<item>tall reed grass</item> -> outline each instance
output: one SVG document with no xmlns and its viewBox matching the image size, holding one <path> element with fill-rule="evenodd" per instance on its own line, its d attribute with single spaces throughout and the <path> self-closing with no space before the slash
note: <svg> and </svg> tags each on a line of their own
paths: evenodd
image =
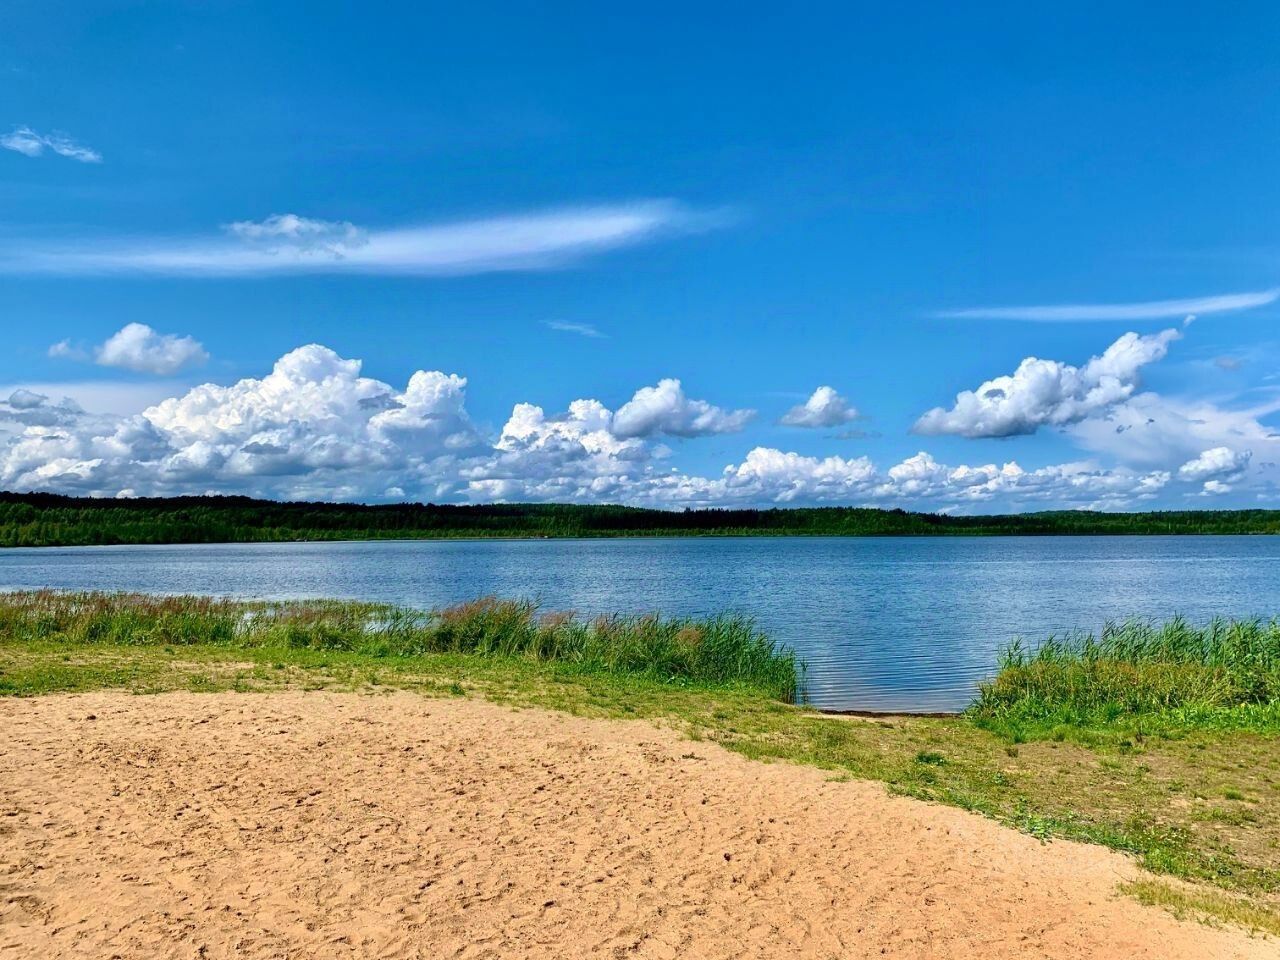
<svg viewBox="0 0 1280 960">
<path fill-rule="evenodd" d="M 573 664 L 587 670 L 641 676 L 666 682 L 750 686 L 788 703 L 796 700 L 802 668 L 794 654 L 765 637 L 750 619 L 733 613 L 697 619 L 642 615 L 581 618 L 570 612 L 540 613 L 534 603 L 489 597 L 437 610 L 423 611 L 381 604 L 333 601 L 247 602 L 202 597 L 38 591 L 0 595 L 0 642 L 49 641 L 75 644 L 182 645 L 343 651 L 374 657 L 409 657 L 443 653 L 527 658 Z"/>
<path fill-rule="evenodd" d="M 1280 621 L 1215 619 L 1200 627 L 1177 616 L 1164 623 L 1136 620 L 1107 623 L 1099 636 L 1088 634 L 1051 638 L 1032 650 L 1017 641 L 1003 652 L 997 677 L 982 686 L 971 712 L 981 720 L 1049 718 L 1074 723 L 1108 722 L 1121 716 L 1176 712 L 1189 716 L 1204 716 L 1230 709 L 1280 705 Z"/>
</svg>

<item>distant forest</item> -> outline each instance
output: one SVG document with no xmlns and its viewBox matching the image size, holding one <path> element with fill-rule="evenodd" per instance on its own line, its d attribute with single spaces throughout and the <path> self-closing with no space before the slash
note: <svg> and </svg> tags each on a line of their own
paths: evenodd
<svg viewBox="0 0 1280 960">
<path fill-rule="evenodd" d="M 1280 510 L 1190 511 L 1124 513 L 1057 511 L 1011 515 L 957 516 L 866 508 L 707 509 L 667 511 L 617 506 L 545 504 L 444 505 L 428 504 L 367 505 L 256 500 L 245 497 L 197 497 L 105 499 L 0 492 L 0 547 L 366 539 L 405 539 L 525 537 L 724 536 L 773 535 L 827 536 L 1276 534 L 1280 532 Z"/>
</svg>

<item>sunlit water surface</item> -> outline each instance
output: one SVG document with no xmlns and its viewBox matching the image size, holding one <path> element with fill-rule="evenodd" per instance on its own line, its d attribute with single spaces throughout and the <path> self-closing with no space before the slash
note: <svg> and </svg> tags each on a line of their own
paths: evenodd
<svg viewBox="0 0 1280 960">
<path fill-rule="evenodd" d="M 1096 630 L 1107 618 L 1244 616 L 1280 614 L 1280 537 L 1173 537 L 933 538 L 786 538 L 381 542 L 110 547 L 0 550 L 0 589 L 58 588 L 228 595 L 243 598 L 353 598 L 429 607 L 490 595 L 537 599 L 546 609 L 573 609 L 583 613 L 644 612 L 697 615 L 730 610 L 751 614 L 772 637 L 796 649 L 808 665 L 808 696 L 817 706 L 836 709 L 937 711 L 963 708 L 979 681 L 991 675 L 1000 646 L 1019 635 L 1030 641 L 1069 630 Z"/>
</svg>

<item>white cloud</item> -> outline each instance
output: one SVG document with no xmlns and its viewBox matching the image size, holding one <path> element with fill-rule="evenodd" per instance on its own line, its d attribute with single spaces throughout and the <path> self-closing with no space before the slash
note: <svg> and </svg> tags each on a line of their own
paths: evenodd
<svg viewBox="0 0 1280 960">
<path fill-rule="evenodd" d="M 81 347 L 72 344 L 69 339 L 64 339 L 48 347 L 47 355 L 51 358 L 84 361 L 90 359 L 89 353 Z"/>
<path fill-rule="evenodd" d="M 263 379 L 245 379 L 226 387 L 207 383 L 127 417 L 93 417 L 78 409 L 23 395 L 0 407 L 0 417 L 25 427 L 11 438 L 0 459 L 0 486 L 11 489 L 47 489 L 112 494 L 126 488 L 141 495 L 218 490 L 273 496 L 358 498 L 379 496 L 388 486 L 431 492 L 431 480 L 448 472 L 438 465 L 476 447 L 480 441 L 463 407 L 465 379 L 419 370 L 402 391 L 360 374 L 360 361 L 344 359 L 321 345 L 308 345 L 286 354 Z"/>
<path fill-rule="evenodd" d="M 1125 468 L 1107 469 L 1088 461 L 1053 465 L 1028 471 L 1011 461 L 1001 466 L 993 464 L 950 467 L 938 464 L 928 453 L 921 452 L 887 471 L 890 483 L 880 490 L 881 495 L 914 498 L 947 504 L 976 504 L 1001 499 L 1016 506 L 1052 504 L 1063 507 L 1117 509 L 1154 498 L 1169 483 L 1170 475 L 1165 471 L 1138 472 Z"/>
<path fill-rule="evenodd" d="M 363 229 L 344 221 L 322 221 L 290 214 L 276 214 L 261 222 L 242 221 L 231 224 L 218 236 L 191 238 L 160 238 L 144 242 L 129 238 L 111 238 L 97 242 L 53 247 L 24 240 L 0 249 L 0 271 L 11 273 L 81 274 L 154 274 L 184 276 L 243 276 L 309 273 L 393 274 L 439 276 L 550 269 L 565 266 L 585 256 L 652 240 L 662 235 L 710 228 L 722 222 L 714 216 L 692 212 L 671 201 L 647 201 L 397 228 Z"/>
<path fill-rule="evenodd" d="M 52 382 L 38 381 L 25 381 L 21 383 L 0 384 L 0 398 L 8 396 L 16 390 L 23 390 L 51 397 L 56 396 L 73 401 L 85 410 L 91 410 L 103 415 L 125 416 L 140 413 L 147 408 L 188 388 L 185 384 L 169 380 L 151 379 L 143 380 L 85 380 Z"/>
<path fill-rule="evenodd" d="M 264 377 L 185 390 L 130 416 L 91 413 L 77 403 L 28 388 L 11 390 L 0 402 L 0 488 L 137 496 L 215 491 L 297 499 L 394 499 L 614 502 L 653 506 L 842 504 L 963 511 L 1061 507 L 1121 508 L 1146 503 L 1167 492 L 1172 470 L 1105 466 L 1091 460 L 1025 469 L 1016 462 L 946 465 L 923 451 L 881 470 L 869 457 L 812 456 L 758 445 L 711 477 L 674 469 L 662 435 L 694 435 L 728 428 L 747 411 L 727 411 L 686 397 L 675 380 L 642 389 L 616 413 L 594 398 L 575 400 L 560 414 L 529 403 L 517 403 L 498 435 L 485 435 L 466 411 L 466 380 L 455 374 L 419 369 L 401 389 L 362 374 L 361 363 L 313 343 L 285 354 Z M 1201 483 L 1207 496 L 1242 483 L 1247 456 L 1206 446 L 1181 465 L 1179 480 Z"/>
<path fill-rule="evenodd" d="M 7 421 L 25 426 L 52 426 L 73 423 L 86 416 L 84 409 L 72 399 L 65 397 L 55 403 L 48 396 L 26 388 L 18 388 L 8 393 L 7 399 L 0 401 L 0 421 Z"/>
<path fill-rule="evenodd" d="M 675 380 L 636 392 L 625 417 L 594 400 L 575 400 L 564 415 L 550 416 L 534 404 L 517 404 L 498 438 L 488 442 L 472 424 L 464 406 L 466 380 L 450 373 L 417 371 L 402 391 L 360 374 L 360 363 L 311 344 L 283 356 L 268 376 L 223 386 L 207 383 L 125 417 L 90 416 L 70 400 L 61 405 L 27 391 L 0 406 L 0 433 L 9 439 L 0 450 L 0 486 L 17 489 L 46 488 L 112 495 L 125 488 L 139 495 L 218 490 L 290 497 L 377 498 L 393 488 L 432 499 L 487 498 L 637 499 L 646 496 L 668 451 L 657 439 L 663 433 L 691 436 L 735 428 L 746 416 L 686 397 Z"/>
<path fill-rule="evenodd" d="M 158 333 L 147 325 L 134 322 L 126 325 L 93 351 L 95 362 L 101 366 L 114 367 L 161 376 L 170 376 L 185 368 L 202 364 L 208 360 L 208 355 L 201 344 L 192 337 Z M 50 348 L 50 356 L 78 357 L 79 353 L 64 340 Z"/>
<path fill-rule="evenodd" d="M 1165 397 L 1150 392 L 1138 394 L 1110 410 L 1105 419 L 1084 420 L 1067 428 L 1068 436 L 1085 449 L 1110 456 L 1125 463 L 1175 468 L 1211 448 L 1224 447 L 1240 453 L 1249 452 L 1264 460 L 1280 462 L 1280 435 L 1261 420 L 1280 411 L 1280 399 L 1274 398 L 1264 403 L 1240 409 L 1229 409 L 1209 401 Z"/>
<path fill-rule="evenodd" d="M 832 504 L 955 510 L 1079 507 L 1114 510 L 1151 501 L 1165 488 L 1171 476 L 1165 471 L 1108 470 L 1089 462 L 1062 464 L 1026 472 L 1017 463 L 946 466 L 923 451 L 882 472 L 869 458 L 814 457 L 767 447 L 754 447 L 740 463 L 728 465 L 720 476 L 712 478 L 661 469 L 661 461 L 641 443 L 619 449 L 603 425 L 608 412 L 596 410 L 548 420 L 539 408 L 517 409 L 504 432 L 505 453 L 496 459 L 475 461 L 469 470 L 467 495 L 473 500 L 619 502 L 658 507 Z M 510 441 L 513 432 L 522 436 L 516 450 Z"/>
<path fill-rule="evenodd" d="M 1006 509 L 1053 506 L 1116 509 L 1153 499 L 1170 480 L 1167 471 L 1106 470 L 1093 463 L 1069 463 L 1026 472 L 1017 463 L 949 466 L 940 463 L 923 451 L 881 472 L 868 458 L 813 457 L 757 446 L 739 465 L 727 467 L 722 478 L 712 481 L 686 477 L 658 488 L 659 495 L 649 500 L 656 503 L 773 504 L 833 503 L 888 507 L 903 506 L 919 509 L 991 509 L 994 504 Z"/>
<path fill-rule="evenodd" d="M 1178 475 L 1180 479 L 1192 481 L 1218 480 L 1223 481 L 1238 477 L 1248 465 L 1251 455 L 1248 451 L 1238 452 L 1226 447 L 1222 446 L 1206 450 L 1194 459 L 1187 462 L 1179 468 Z"/>
<path fill-rule="evenodd" d="M 771 448 L 757 447 L 750 451 L 740 465 L 727 467 L 722 482 L 724 499 L 782 503 L 803 502 L 834 502 L 863 499 L 871 495 L 877 480 L 876 468 L 868 458 L 845 459 L 838 456 L 822 458 L 804 456 Z"/>
<path fill-rule="evenodd" d="M 99 163 L 103 160 L 100 153 L 77 143 L 67 136 L 60 134 L 42 135 L 26 126 L 17 126 L 10 133 L 0 137 L 0 147 L 33 158 L 43 155 L 46 149 L 58 155 L 84 163 Z"/>
<path fill-rule="evenodd" d="M 1031 357 L 1024 359 L 1013 374 L 988 380 L 975 390 L 959 393 L 952 409 L 935 408 L 922 415 L 914 426 L 915 432 L 927 435 L 950 434 L 973 438 L 1032 434 L 1042 426 L 1064 426 L 1104 414 L 1133 395 L 1139 384 L 1139 369 L 1166 356 L 1169 344 L 1182 336 L 1175 328 L 1156 334 L 1142 336 L 1128 332 L 1115 341 L 1101 356 L 1093 357 L 1082 367 Z"/>
<path fill-rule="evenodd" d="M 642 388 L 616 412 L 613 422 L 613 432 L 620 437 L 646 437 L 658 434 L 687 438 L 740 431 L 755 417 L 755 410 L 726 410 L 701 400 L 690 399 L 686 396 L 678 379 L 663 379 L 655 386 Z"/>
<path fill-rule="evenodd" d="M 228 233 L 262 250 L 274 253 L 286 248 L 304 253 L 320 253 L 341 259 L 348 251 L 368 244 L 367 233 L 348 221 L 326 221 L 301 217 L 295 214 L 271 215 L 262 222 L 240 221 L 229 224 L 225 228 Z"/>
<path fill-rule="evenodd" d="M 828 428 L 843 425 L 856 420 L 859 415 L 857 410 L 831 386 L 819 386 L 805 403 L 792 408 L 780 418 L 779 423 L 783 425 L 804 428 Z"/>
<path fill-rule="evenodd" d="M 634 438 L 620 438 L 611 431 L 615 415 L 597 400 L 574 400 L 563 415 L 548 416 L 541 407 L 526 403 L 516 404 L 489 456 L 469 463 L 463 472 L 471 499 L 598 501 L 623 498 L 631 487 L 647 483 L 648 462 L 666 456 L 665 448 Z"/>
<path fill-rule="evenodd" d="M 1126 321 L 1173 318 L 1250 309 L 1271 304 L 1280 298 L 1280 287 L 1261 291 L 1225 294 L 1204 297 L 1128 303 L 1038 305 L 970 308 L 937 312 L 935 317 L 963 319 L 1000 319 L 1039 322 Z"/>
<path fill-rule="evenodd" d="M 493 448 L 492 457 L 470 463 L 465 471 L 470 496 L 477 499 L 606 501 L 612 500 L 660 502 L 677 487 L 690 495 L 706 481 L 657 473 L 656 464 L 670 455 L 670 450 L 656 440 L 661 436 L 695 437 L 737 431 L 755 414 L 750 410 L 729 411 L 686 396 L 678 380 L 666 379 L 654 387 L 643 387 L 615 413 L 596 399 L 575 399 L 564 414 L 548 416 L 542 407 L 526 403 L 517 404 Z"/>
<path fill-rule="evenodd" d="M 588 338 L 603 339 L 607 336 L 592 324 L 586 323 L 559 321 L 545 321 L 545 326 L 555 331 L 572 333 Z"/>
<path fill-rule="evenodd" d="M 1137 471 L 1126 468 L 1106 469 L 1092 462 L 1067 463 L 1026 472 L 1017 463 L 946 466 L 923 451 L 882 472 L 869 458 L 815 457 L 768 447 L 754 447 L 740 463 L 728 465 L 719 477 L 705 477 L 662 469 L 664 450 L 636 440 L 621 442 L 609 430 L 609 411 L 594 401 L 577 401 L 566 415 L 548 418 L 541 408 L 519 404 L 503 431 L 498 458 L 474 460 L 468 469 L 468 496 L 472 500 L 618 502 L 660 507 L 834 504 L 942 509 L 1082 507 L 1116 509 L 1151 501 L 1171 480 L 1168 471 Z"/>
</svg>

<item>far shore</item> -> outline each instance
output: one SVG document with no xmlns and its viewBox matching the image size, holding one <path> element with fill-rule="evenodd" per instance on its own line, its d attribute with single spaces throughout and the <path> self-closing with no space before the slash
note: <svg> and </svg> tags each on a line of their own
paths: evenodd
<svg viewBox="0 0 1280 960">
<path fill-rule="evenodd" d="M 60 546 L 137 543 L 199 543 L 435 539 L 586 539 L 646 537 L 830 536 L 849 537 L 914 536 L 1231 535 L 1280 533 L 1280 510 L 1200 510 L 1115 513 L 1083 510 L 981 514 L 930 513 L 862 506 L 699 508 L 679 511 L 604 504 L 545 503 L 483 504 L 281 502 L 233 496 L 190 496 L 114 499 L 0 491 L 0 546 Z"/>
</svg>

